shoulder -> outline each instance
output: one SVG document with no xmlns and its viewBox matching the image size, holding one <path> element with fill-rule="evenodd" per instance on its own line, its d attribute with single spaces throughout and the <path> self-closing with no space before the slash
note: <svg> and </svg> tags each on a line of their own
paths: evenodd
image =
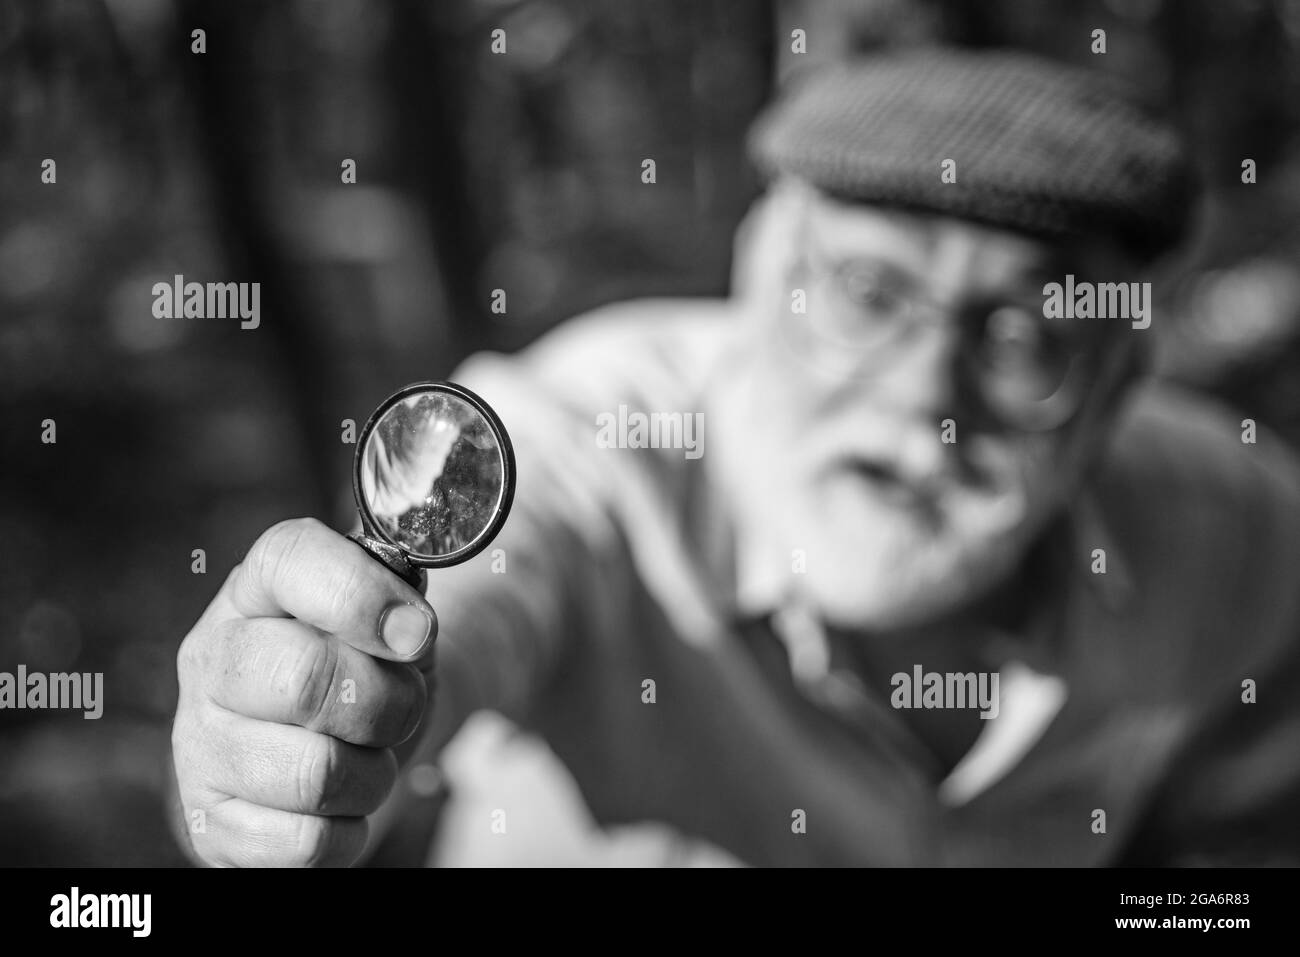
<svg viewBox="0 0 1300 957">
<path fill-rule="evenodd" d="M 1103 478 L 1160 494 L 1148 502 L 1156 511 L 1177 513 L 1179 508 L 1214 506 L 1213 513 L 1222 521 L 1239 521 L 1252 514 L 1268 514 L 1283 522 L 1275 531 L 1281 533 L 1300 520 L 1300 462 L 1295 451 L 1265 427 L 1247 423 L 1247 414 L 1237 412 L 1211 398 L 1166 384 L 1152 383 L 1141 388 L 1119 426 L 1103 466 Z"/>
<path fill-rule="evenodd" d="M 1261 427 L 1251 436 L 1242 425 L 1245 416 L 1209 398 L 1161 384 L 1149 384 L 1139 391 L 1115 434 L 1095 484 L 1105 523 L 1128 567 L 1149 635 L 1163 634 L 1184 646 L 1188 640 L 1223 663 L 1227 648 L 1246 658 L 1273 654 L 1292 644 L 1300 628 L 1300 463 L 1280 437 Z"/>
</svg>

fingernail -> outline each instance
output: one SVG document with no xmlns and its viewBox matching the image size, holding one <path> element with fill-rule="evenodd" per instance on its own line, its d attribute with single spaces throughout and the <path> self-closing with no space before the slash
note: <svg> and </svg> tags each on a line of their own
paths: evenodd
<svg viewBox="0 0 1300 957">
<path fill-rule="evenodd" d="M 396 653 L 404 657 L 413 657 L 422 650 L 429 636 L 432 625 L 432 620 L 428 613 L 415 604 L 403 604 L 389 607 L 384 613 L 380 622 L 380 635 L 387 646 Z"/>
</svg>

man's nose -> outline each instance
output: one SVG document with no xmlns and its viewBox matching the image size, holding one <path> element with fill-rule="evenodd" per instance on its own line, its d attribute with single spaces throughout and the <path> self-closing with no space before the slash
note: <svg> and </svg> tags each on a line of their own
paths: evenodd
<svg viewBox="0 0 1300 957">
<path fill-rule="evenodd" d="M 962 338 L 955 322 L 948 316 L 942 320 L 910 329 L 896 354 L 873 377 L 873 391 L 878 402 L 910 417 L 933 419 L 937 423 L 938 419 L 956 415 L 960 391 L 959 363 Z"/>
</svg>

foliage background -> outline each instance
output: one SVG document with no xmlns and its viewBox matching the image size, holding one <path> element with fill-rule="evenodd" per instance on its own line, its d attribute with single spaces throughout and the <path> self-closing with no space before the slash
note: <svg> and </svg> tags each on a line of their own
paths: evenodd
<svg viewBox="0 0 1300 957">
<path fill-rule="evenodd" d="M 1300 443 L 1300 55 L 1300 0 L 1068 0 L 646 0 L 629 4 L 582 0 L 291 0 L 0 0 L 0 670 L 106 671 L 104 718 L 28 710 L 0 712 L 0 864 L 180 864 L 160 803 L 175 687 L 174 650 L 225 574 L 267 524 L 302 513 L 349 525 L 351 447 L 340 442 L 341 419 L 363 420 L 385 394 L 413 379 L 443 377 L 473 349 L 517 349 L 565 317 L 606 301 L 648 294 L 722 294 L 727 288 L 732 230 L 761 185 L 745 164 L 741 139 L 750 119 L 786 75 L 816 62 L 892 44 L 930 41 L 1019 46 L 1130 77 L 1188 133 L 1210 192 L 1201 232 L 1188 255 L 1169 270 L 1160 336 L 1162 373 L 1209 389 Z M 179 273 L 188 279 L 262 282 L 262 327 L 153 319 L 151 285 Z M 656 158 L 659 183 L 647 188 L 638 178 L 643 157 Z M 488 312 L 491 289 L 508 289 L 508 315 Z M 58 184 L 40 184 L 42 158 L 58 160 Z M 1242 158 L 1257 160 L 1259 184 L 1240 184 Z M 788 52 L 793 27 L 808 31 L 808 53 Z M 507 30 L 508 55 L 490 55 L 489 34 Z M 358 185 L 339 183 L 343 158 L 357 160 Z M 42 419 L 58 421 L 57 445 L 39 443 Z M 1092 56 L 1090 32 L 1107 30 L 1108 53 Z M 207 30 L 207 53 L 190 53 L 190 30 Z M 190 573 L 193 548 L 207 550 L 207 575 Z"/>
</svg>

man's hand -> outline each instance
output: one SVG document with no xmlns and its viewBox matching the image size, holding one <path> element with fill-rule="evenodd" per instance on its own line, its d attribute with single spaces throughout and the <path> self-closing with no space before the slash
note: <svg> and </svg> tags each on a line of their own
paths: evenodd
<svg viewBox="0 0 1300 957">
<path fill-rule="evenodd" d="M 379 808 L 396 780 L 399 765 L 392 749 L 415 732 L 425 711 L 427 694 L 422 668 L 430 666 L 438 621 L 424 598 L 354 544 L 313 519 L 277 523 L 260 537 L 181 645 L 178 656 L 179 700 L 172 736 L 174 762 L 185 823 L 195 854 L 207 864 L 234 866 L 348 865 L 364 850 L 368 831 L 366 816 Z"/>
</svg>

